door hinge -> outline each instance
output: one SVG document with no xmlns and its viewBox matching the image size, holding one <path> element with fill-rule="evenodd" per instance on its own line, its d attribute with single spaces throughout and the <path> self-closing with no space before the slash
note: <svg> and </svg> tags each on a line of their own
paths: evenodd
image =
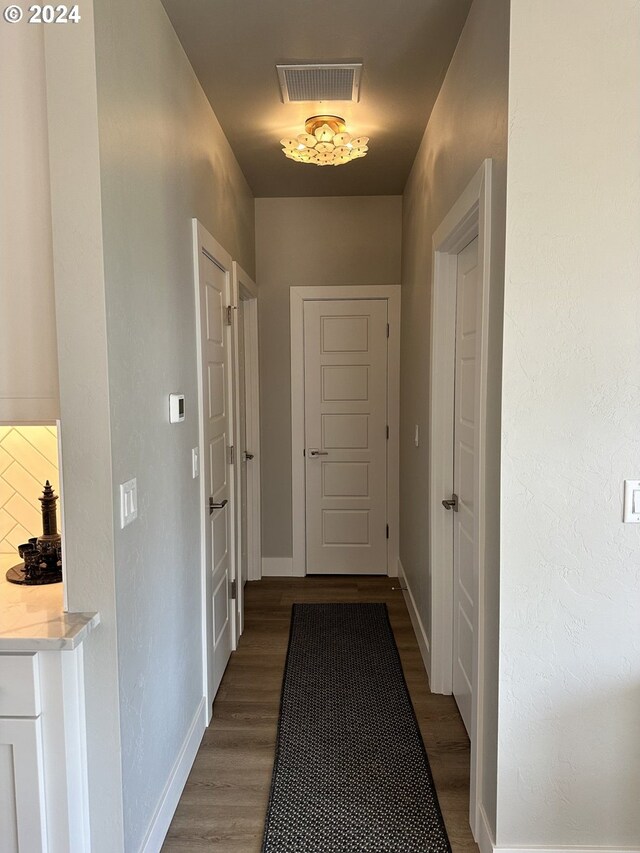
<svg viewBox="0 0 640 853">
<path fill-rule="evenodd" d="M 390 433 L 389 430 L 389 425 L 387 425 L 386 428 L 386 439 L 389 440 Z"/>
<path fill-rule="evenodd" d="M 237 580 L 234 579 L 231 583 L 231 599 L 236 601 L 237 597 Z"/>
<path fill-rule="evenodd" d="M 389 526 L 387 523 L 386 528 L 386 538 L 389 539 Z"/>
<path fill-rule="evenodd" d="M 388 339 L 390 336 L 390 325 L 391 324 L 387 323 L 386 330 L 386 335 Z"/>
<path fill-rule="evenodd" d="M 226 307 L 226 314 L 225 323 L 227 326 L 231 326 L 232 324 L 233 311 L 233 307 L 234 306 L 230 305 Z"/>
<path fill-rule="evenodd" d="M 232 446 L 228 446 L 227 450 L 228 454 L 228 464 L 233 465 L 235 462 L 235 452 L 233 444 Z"/>
</svg>

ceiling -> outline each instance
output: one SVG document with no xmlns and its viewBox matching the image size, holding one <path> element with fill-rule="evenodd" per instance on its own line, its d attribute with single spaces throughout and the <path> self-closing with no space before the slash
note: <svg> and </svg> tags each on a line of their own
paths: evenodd
<svg viewBox="0 0 640 853">
<path fill-rule="evenodd" d="M 162 0 L 169 17 L 256 197 L 401 194 L 430 114 L 468 12 L 472 0 L 292 0 Z M 338 62 L 364 62 L 359 103 L 337 102 L 282 103 L 275 63 Z M 370 136 L 368 156 L 338 167 L 323 167 L 286 160 L 278 140 L 304 132 L 304 119 L 318 113 L 335 113 L 345 118 L 349 133 Z"/>
</svg>

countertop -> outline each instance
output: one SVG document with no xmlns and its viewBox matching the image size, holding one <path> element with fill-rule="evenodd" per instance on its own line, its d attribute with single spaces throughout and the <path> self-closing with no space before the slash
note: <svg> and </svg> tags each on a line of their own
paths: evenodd
<svg viewBox="0 0 640 853">
<path fill-rule="evenodd" d="M 98 613 L 70 613 L 64 611 L 62 583 L 39 586 L 21 586 L 7 582 L 3 572 L 0 578 L 0 652 L 25 652 L 71 650 L 77 647 L 100 621 Z"/>
</svg>

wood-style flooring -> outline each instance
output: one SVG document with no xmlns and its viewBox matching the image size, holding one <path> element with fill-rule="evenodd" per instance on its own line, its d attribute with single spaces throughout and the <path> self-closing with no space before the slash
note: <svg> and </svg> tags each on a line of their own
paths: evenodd
<svg viewBox="0 0 640 853">
<path fill-rule="evenodd" d="M 245 585 L 245 629 L 237 651 L 233 653 L 214 703 L 212 722 L 206 732 L 164 844 L 162 853 L 259 853 L 271 778 L 283 671 L 288 640 L 291 605 L 295 602 L 386 602 L 410 693 L 429 757 L 453 853 L 478 851 L 470 831 L 468 819 L 469 778 L 469 741 L 453 698 L 431 694 L 420 653 L 402 593 L 391 588 L 400 586 L 396 578 L 313 576 L 304 578 L 269 578 Z"/>
</svg>

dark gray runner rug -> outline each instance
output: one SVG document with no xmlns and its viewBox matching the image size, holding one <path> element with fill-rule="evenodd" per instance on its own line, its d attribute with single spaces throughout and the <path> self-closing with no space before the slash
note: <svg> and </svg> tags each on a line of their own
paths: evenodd
<svg viewBox="0 0 640 853">
<path fill-rule="evenodd" d="M 385 604 L 297 604 L 293 606 L 291 630 L 283 685 L 275 761 L 262 850 L 265 853 L 451 853 L 427 758 L 403 674 Z"/>
</svg>

